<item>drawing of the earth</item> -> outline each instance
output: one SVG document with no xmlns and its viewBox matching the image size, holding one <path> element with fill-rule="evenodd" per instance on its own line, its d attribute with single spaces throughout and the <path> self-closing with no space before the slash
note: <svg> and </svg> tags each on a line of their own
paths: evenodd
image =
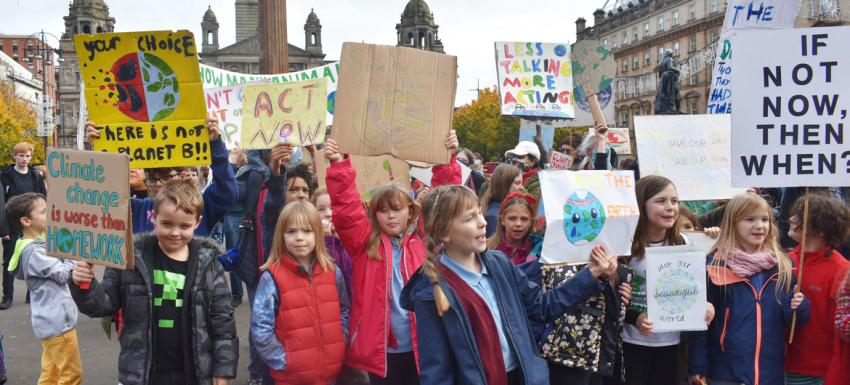
<svg viewBox="0 0 850 385">
<path fill-rule="evenodd" d="M 118 94 L 117 108 L 132 119 L 145 122 L 163 120 L 175 110 L 180 98 L 178 82 L 175 71 L 163 60 L 157 56 L 149 53 L 138 52 L 128 54 L 120 58 L 113 64 L 111 72 L 115 77 L 115 84 Z"/>
<path fill-rule="evenodd" d="M 695 278 L 686 271 L 678 268 L 674 268 L 663 273 L 657 282 L 654 295 L 658 304 L 666 313 L 677 314 L 685 312 L 693 306 L 697 301 L 697 295 L 699 290 Z"/>
<path fill-rule="evenodd" d="M 588 102 L 586 100 L 586 95 L 582 86 L 577 86 L 574 89 L 575 106 L 582 110 L 589 113 L 590 109 Z M 601 90 L 597 94 L 597 98 L 601 109 L 603 109 L 612 101 L 612 97 L 613 91 L 612 85 L 609 84 L 608 86 Z"/>
<path fill-rule="evenodd" d="M 590 192 L 585 190 L 575 190 L 566 201 L 563 207 L 564 213 L 564 231 L 568 241 L 575 245 L 579 246 L 584 245 L 594 240 L 601 232 L 604 227 L 606 219 L 604 208 L 598 198 Z"/>
</svg>

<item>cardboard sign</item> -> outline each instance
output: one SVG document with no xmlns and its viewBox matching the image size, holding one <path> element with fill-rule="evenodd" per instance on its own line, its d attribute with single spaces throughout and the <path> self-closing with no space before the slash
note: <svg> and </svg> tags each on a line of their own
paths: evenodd
<svg viewBox="0 0 850 385">
<path fill-rule="evenodd" d="M 572 58 L 572 67 L 575 96 L 576 100 L 585 100 L 589 95 L 598 94 L 603 91 L 610 88 L 616 74 L 616 66 L 613 53 L 609 52 L 601 43 L 599 39 L 584 39 L 578 41 L 572 45 L 571 60 Z"/>
<path fill-rule="evenodd" d="M 543 263 L 587 263 L 592 248 L 598 244 L 605 244 L 612 253 L 623 256 L 630 255 L 632 236 L 637 225 L 639 214 L 634 187 L 635 183 L 633 171 L 586 171 L 546 170 L 539 173 L 542 195 L 545 209 L 546 227 L 541 259 Z"/>
<path fill-rule="evenodd" d="M 680 200 L 701 200 L 728 199 L 747 190 L 732 187 L 731 170 L 731 119 L 727 113 L 717 115 L 665 115 L 635 116 L 635 130 L 641 175 L 658 175 L 666 177 L 674 183 Z"/>
<path fill-rule="evenodd" d="M 240 85 L 216 88 L 204 88 L 204 92 L 208 117 L 219 120 L 220 135 L 228 149 L 239 147 L 241 139 L 242 110 L 244 86 Z"/>
<path fill-rule="evenodd" d="M 120 269 L 133 268 L 133 243 L 130 212 L 129 159 L 127 155 L 51 148 L 47 156 L 46 164 L 52 193 L 47 196 L 47 227 L 46 232 L 47 254 L 60 258 L 79 260 Z"/>
<path fill-rule="evenodd" d="M 850 131 L 844 127 L 848 125 L 848 85 L 850 81 L 850 55 L 846 43 L 850 38 L 850 27 L 816 28 L 775 30 L 740 30 L 735 37 L 737 77 L 733 85 L 735 99 L 748 104 L 749 108 L 736 109 L 732 116 L 732 185 L 737 187 L 836 186 L 850 186 Z"/>
<path fill-rule="evenodd" d="M 710 80 L 712 83 L 707 105 L 707 113 L 711 114 L 732 113 L 733 79 L 732 40 L 738 30 L 749 29 L 762 29 L 789 28 L 793 27 L 800 7 L 801 0 L 729 0 L 719 41 L 717 43 L 715 62 Z"/>
<path fill-rule="evenodd" d="M 94 150 L 130 155 L 133 168 L 206 165 L 211 163 L 209 136 L 198 64 L 197 48 L 192 32 L 182 30 L 97 34 L 76 34 L 74 40 L 85 90 L 88 112 L 100 131 L 100 138 L 93 141 Z"/>
<path fill-rule="evenodd" d="M 497 75 L 502 109 L 502 115 L 562 118 L 573 118 L 575 114 L 572 96 L 573 91 L 572 68 L 570 60 L 570 45 L 557 43 L 525 42 L 495 42 Z"/>
<path fill-rule="evenodd" d="M 366 201 L 370 200 L 373 192 L 378 188 L 389 183 L 395 183 L 403 187 L 405 191 L 410 191 L 410 168 L 406 162 L 386 155 L 380 156 L 366 156 L 348 155 L 351 163 L 357 174 L 355 182 L 362 200 Z M 315 163 L 317 176 L 320 187 L 326 187 L 326 180 L 327 168 L 331 166 L 324 157 L 323 150 L 316 151 Z"/>
<path fill-rule="evenodd" d="M 645 252 L 647 281 L 647 316 L 653 323 L 653 332 L 672 331 L 695 331 L 708 329 L 705 320 L 707 302 L 705 253 L 694 246 L 684 245 L 685 246 L 647 247 Z"/>
<path fill-rule="evenodd" d="M 288 141 L 293 144 L 308 145 L 323 143 L 326 129 L 325 121 L 326 117 L 325 101 L 327 89 L 324 78 L 313 80 L 279 84 L 254 84 L 246 85 L 244 90 L 242 112 L 243 126 L 241 132 L 241 147 L 246 150 L 270 148 L 280 142 Z"/>
<path fill-rule="evenodd" d="M 333 121 L 333 117 L 336 91 L 339 75 L 339 63 L 334 63 L 301 71 L 284 73 L 285 74 L 247 74 L 234 72 L 221 69 L 202 64 L 200 64 L 201 79 L 204 88 L 217 88 L 230 87 L 253 82 L 288 83 L 314 79 L 325 78 L 327 87 L 327 125 L 331 125 Z"/>
<path fill-rule="evenodd" d="M 445 139 L 452 127 L 452 117 L 457 79 L 457 57 L 417 49 L 353 43 L 344 43 L 341 56 L 340 77 L 335 114 L 336 120 L 332 135 L 339 145 L 341 152 L 362 156 L 389 154 L 404 160 L 422 161 L 434 164 L 449 164 L 450 152 L 445 149 Z"/>
<path fill-rule="evenodd" d="M 568 170 L 572 165 L 574 160 L 572 156 L 570 155 L 555 151 L 551 151 L 550 154 L 549 165 L 551 169 L 562 170 Z"/>
</svg>

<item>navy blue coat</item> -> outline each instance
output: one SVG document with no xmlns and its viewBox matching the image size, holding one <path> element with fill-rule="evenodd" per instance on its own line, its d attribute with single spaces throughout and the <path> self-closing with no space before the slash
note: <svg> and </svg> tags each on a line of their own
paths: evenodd
<svg viewBox="0 0 850 385">
<path fill-rule="evenodd" d="M 601 283 L 586 269 L 570 280 L 544 294 L 540 286 L 529 280 L 517 266 L 510 262 L 504 254 L 498 251 L 489 250 L 479 256 L 492 277 L 507 338 L 517 355 L 525 385 L 549 385 L 549 376 L 547 364 L 539 355 L 537 346 L 529 326 L 529 318 L 545 323 L 554 321 L 557 317 L 601 291 Z M 433 293 L 433 285 L 421 267 L 407 284 L 401 295 L 401 303 L 404 308 L 414 311 L 417 324 L 417 336 L 420 348 L 420 381 L 422 385 L 486 384 L 482 361 L 467 317 L 454 290 L 441 278 L 440 283 L 450 303 L 450 310 L 441 317 L 437 314 Z"/>
<path fill-rule="evenodd" d="M 731 270 L 711 265 L 713 258 L 711 253 L 706 260 L 709 265 L 708 299 L 715 308 L 715 316 L 707 331 L 692 333 L 690 337 L 689 354 L 689 374 L 706 376 L 712 379 L 748 384 L 784 384 L 784 354 L 793 312 L 790 308 L 790 302 L 793 292 L 781 292 L 777 299 L 776 291 L 778 268 L 774 267 L 766 275 L 765 283 L 760 287 L 755 287 L 749 279 L 736 276 Z M 797 309 L 797 329 L 809 320 L 809 304 L 807 298 Z"/>
</svg>

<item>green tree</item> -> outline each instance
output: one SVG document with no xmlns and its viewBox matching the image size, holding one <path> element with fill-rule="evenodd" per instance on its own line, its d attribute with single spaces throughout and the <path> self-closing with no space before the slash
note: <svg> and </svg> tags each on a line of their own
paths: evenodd
<svg viewBox="0 0 850 385">
<path fill-rule="evenodd" d="M 520 119 L 513 117 L 502 117 L 501 112 L 498 91 L 487 88 L 482 90 L 478 99 L 457 109 L 453 115 L 453 126 L 456 131 L 461 145 L 481 154 L 484 161 L 493 161 L 498 160 L 503 156 L 504 152 L 512 148 L 516 145 L 519 135 Z"/>
<path fill-rule="evenodd" d="M 45 156 L 43 143 L 42 139 L 35 136 L 36 128 L 36 113 L 27 102 L 16 96 L 12 84 L 0 82 L 0 165 L 12 164 L 12 149 L 18 142 L 30 142 L 34 148 L 32 163 L 37 164 L 43 163 Z"/>
</svg>

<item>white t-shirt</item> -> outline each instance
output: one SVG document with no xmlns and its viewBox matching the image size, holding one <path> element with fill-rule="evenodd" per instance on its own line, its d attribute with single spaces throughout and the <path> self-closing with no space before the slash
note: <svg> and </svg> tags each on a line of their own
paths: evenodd
<svg viewBox="0 0 850 385">
<path fill-rule="evenodd" d="M 648 336 L 641 335 L 638 327 L 627 323 L 624 327 L 623 341 L 631 344 L 652 347 L 657 347 L 677 345 L 680 343 L 680 332 L 661 332 L 653 333 Z M 645 314 L 646 311 L 646 262 L 645 258 L 632 258 L 627 265 L 635 271 L 632 287 L 633 289 L 632 306 L 640 307 Z M 647 247 L 656 247 L 667 246 L 664 241 L 657 243 L 650 243 Z M 689 244 L 688 239 L 682 234 L 683 244 Z"/>
</svg>

